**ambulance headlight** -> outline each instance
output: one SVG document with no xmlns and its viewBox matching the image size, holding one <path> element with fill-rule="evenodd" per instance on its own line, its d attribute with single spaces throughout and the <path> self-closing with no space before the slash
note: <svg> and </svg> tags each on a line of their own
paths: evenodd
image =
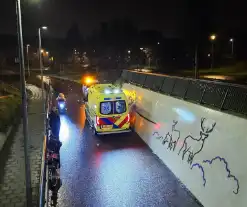
<svg viewBox="0 0 247 207">
<path fill-rule="evenodd" d="M 112 92 L 108 89 L 107 88 L 104 92 L 106 93 L 104 94 L 110 94 Z"/>
<path fill-rule="evenodd" d="M 120 93 L 121 92 L 120 89 L 114 89 L 114 91 L 112 92 L 116 93 Z"/>
</svg>

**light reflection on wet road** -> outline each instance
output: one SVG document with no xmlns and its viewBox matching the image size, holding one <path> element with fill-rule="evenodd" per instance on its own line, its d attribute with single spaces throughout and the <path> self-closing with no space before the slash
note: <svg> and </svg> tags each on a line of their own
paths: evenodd
<svg viewBox="0 0 247 207">
<path fill-rule="evenodd" d="M 174 176 L 162 162 L 158 159 L 135 133 L 96 137 L 92 133 L 85 121 L 85 117 L 84 106 L 78 103 L 80 88 L 76 85 L 67 87 L 72 83 L 51 80 L 55 89 L 66 94 L 68 105 L 68 114 L 61 116 L 62 125 L 60 134 L 63 145 L 61 149 L 61 168 L 62 186 L 59 192 L 58 206 L 63 207 L 82 207 L 86 206 L 95 207 L 149 207 L 153 206 L 186 207 L 196 207 L 201 206 L 192 199 L 182 184 L 178 182 Z"/>
</svg>

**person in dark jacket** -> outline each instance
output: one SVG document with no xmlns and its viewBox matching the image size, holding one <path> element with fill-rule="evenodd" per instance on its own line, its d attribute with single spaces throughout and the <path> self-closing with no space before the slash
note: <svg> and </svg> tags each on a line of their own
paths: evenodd
<svg viewBox="0 0 247 207">
<path fill-rule="evenodd" d="M 58 139 L 59 141 L 59 135 L 61 123 L 60 120 L 60 115 L 59 117 L 58 111 L 56 107 L 53 107 L 49 115 L 49 124 L 51 129 L 51 133 L 53 137 Z"/>
<path fill-rule="evenodd" d="M 59 138 L 60 128 L 61 125 L 60 118 L 58 111 L 56 107 L 53 107 L 49 115 L 49 122 L 51 133 L 49 137 L 48 144 L 48 149 L 58 154 L 59 154 L 62 143 Z M 60 157 L 59 159 L 59 167 L 60 165 Z"/>
</svg>

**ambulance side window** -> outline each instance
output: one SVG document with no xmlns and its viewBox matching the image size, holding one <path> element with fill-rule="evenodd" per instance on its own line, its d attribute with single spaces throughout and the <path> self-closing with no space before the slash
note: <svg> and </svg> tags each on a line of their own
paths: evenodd
<svg viewBox="0 0 247 207">
<path fill-rule="evenodd" d="M 115 114 L 121 114 L 125 112 L 126 112 L 126 102 L 123 100 L 118 100 L 120 101 L 116 101 L 115 104 Z"/>
<path fill-rule="evenodd" d="M 114 114 L 113 113 L 113 106 L 112 102 L 101 102 L 100 105 L 100 113 L 104 115 Z"/>
</svg>

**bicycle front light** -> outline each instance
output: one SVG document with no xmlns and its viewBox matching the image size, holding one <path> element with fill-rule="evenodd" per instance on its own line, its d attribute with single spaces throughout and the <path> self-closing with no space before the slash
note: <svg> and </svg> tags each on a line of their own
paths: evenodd
<svg viewBox="0 0 247 207">
<path fill-rule="evenodd" d="M 64 103 L 60 103 L 59 105 L 60 109 L 64 109 L 65 105 Z"/>
</svg>

